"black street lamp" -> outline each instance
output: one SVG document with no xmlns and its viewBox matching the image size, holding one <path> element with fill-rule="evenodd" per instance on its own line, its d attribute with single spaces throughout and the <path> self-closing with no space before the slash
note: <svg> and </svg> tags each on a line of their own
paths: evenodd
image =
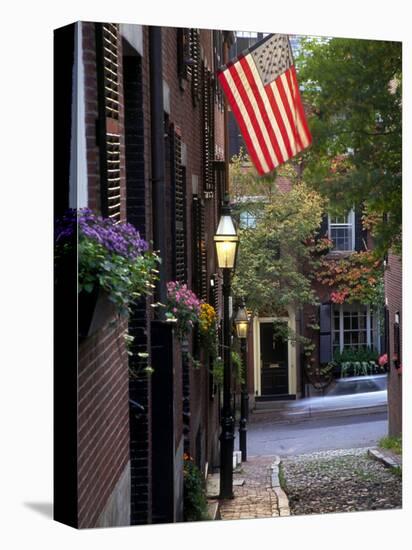
<svg viewBox="0 0 412 550">
<path fill-rule="evenodd" d="M 248 408 L 248 402 L 249 398 L 247 388 L 247 336 L 249 321 L 248 315 L 244 304 L 243 302 L 238 311 L 235 320 L 237 335 L 240 341 L 242 362 L 244 366 L 244 372 L 242 373 L 241 392 L 241 406 L 239 426 L 239 446 L 243 461 L 247 461 L 247 430 Z"/>
<path fill-rule="evenodd" d="M 234 440 L 234 418 L 232 413 L 231 400 L 231 335 L 229 313 L 229 302 L 231 282 L 231 273 L 235 265 L 238 237 L 237 232 L 230 214 L 230 208 L 227 198 L 223 205 L 218 226 L 214 239 L 216 247 L 218 266 L 223 272 L 223 303 L 224 307 L 223 314 L 223 360 L 224 364 L 223 383 L 223 403 L 221 419 L 220 452 L 220 498 L 225 499 L 233 498 L 233 462 Z"/>
</svg>

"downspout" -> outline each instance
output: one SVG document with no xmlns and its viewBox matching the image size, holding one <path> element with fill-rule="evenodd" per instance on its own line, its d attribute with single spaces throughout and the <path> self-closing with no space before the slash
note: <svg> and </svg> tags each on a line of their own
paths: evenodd
<svg viewBox="0 0 412 550">
<path fill-rule="evenodd" d="M 299 349 L 300 376 L 301 398 L 306 397 L 305 376 L 305 356 L 302 349 L 302 344 L 300 344 Z M 302 337 L 304 330 L 303 308 L 300 308 L 299 325 L 299 332 Z"/>
<path fill-rule="evenodd" d="M 166 254 L 166 206 L 165 201 L 166 193 L 165 168 L 164 123 L 163 84 L 162 61 L 162 40 L 161 27 L 155 26 L 149 26 L 150 90 L 151 128 L 151 154 L 152 188 L 152 209 L 154 249 L 159 252 L 162 262 L 159 267 L 159 280 L 157 284 L 157 300 L 164 304 L 166 300 L 166 266 L 165 262 Z M 158 310 L 159 318 L 164 316 L 163 307 Z"/>
</svg>

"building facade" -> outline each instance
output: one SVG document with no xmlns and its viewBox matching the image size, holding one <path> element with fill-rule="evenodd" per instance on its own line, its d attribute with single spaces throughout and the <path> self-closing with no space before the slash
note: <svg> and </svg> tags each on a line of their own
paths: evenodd
<svg viewBox="0 0 412 550">
<path fill-rule="evenodd" d="M 71 339 L 72 355 L 64 351 L 65 330 L 56 330 L 56 368 L 66 361 L 74 388 L 65 398 L 58 381 L 55 388 L 56 417 L 70 402 L 71 416 L 65 418 L 73 436 L 70 440 L 57 439 L 62 448 L 56 449 L 56 519 L 70 518 L 70 523 L 81 528 L 180 521 L 183 517 L 183 454 L 189 453 L 204 474 L 219 465 L 218 449 L 220 397 L 196 332 L 182 342 L 177 339 L 172 323 L 166 322 L 161 305 L 166 300 L 166 283 L 174 280 L 188 285 L 198 297 L 214 306 L 221 318 L 221 286 L 212 243 L 225 187 L 225 143 L 223 99 L 213 75 L 223 58 L 223 43 L 231 34 L 220 31 L 150 27 L 126 24 L 80 22 L 55 31 L 55 215 L 60 216 L 68 209 L 88 208 L 116 222 L 130 222 L 161 256 L 159 282 L 152 297 L 139 300 L 128 319 L 118 318 L 114 311 L 103 307 L 101 323 L 88 332 Z M 61 305 L 70 308 L 72 322 L 77 326 L 76 313 L 69 302 L 77 303 L 75 283 L 66 297 L 57 284 L 56 316 Z M 134 338 L 129 353 L 125 343 L 125 333 Z M 200 361 L 200 368 L 194 368 L 193 357 Z M 60 482 L 66 468 L 67 483 Z"/>
<path fill-rule="evenodd" d="M 400 436 L 402 433 L 402 366 L 403 362 L 402 353 L 402 262 L 400 257 L 392 253 L 388 253 L 387 266 L 385 273 L 385 316 L 387 330 L 386 331 L 386 352 L 388 355 L 389 368 L 388 375 L 388 392 L 389 436 Z"/>
</svg>

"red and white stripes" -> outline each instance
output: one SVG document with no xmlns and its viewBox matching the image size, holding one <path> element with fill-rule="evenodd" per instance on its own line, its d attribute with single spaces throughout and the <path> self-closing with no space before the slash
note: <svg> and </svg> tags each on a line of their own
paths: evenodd
<svg viewBox="0 0 412 550">
<path fill-rule="evenodd" d="M 221 85 L 225 93 L 243 136 L 251 158 L 260 174 L 267 173 L 297 154 L 311 143 L 311 138 L 300 97 L 295 68 L 293 65 L 269 84 L 264 86 L 252 55 L 248 54 L 241 57 L 234 63 L 228 65 L 218 76 Z"/>
</svg>

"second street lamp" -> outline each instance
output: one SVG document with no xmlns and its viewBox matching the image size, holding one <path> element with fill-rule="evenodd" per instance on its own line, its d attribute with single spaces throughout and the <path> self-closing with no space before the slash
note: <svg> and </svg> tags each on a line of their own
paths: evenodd
<svg viewBox="0 0 412 550">
<path fill-rule="evenodd" d="M 233 462 L 234 440 L 234 420 L 232 412 L 231 399 L 231 337 L 229 313 L 229 302 L 231 282 L 231 273 L 235 265 L 238 237 L 237 232 L 230 214 L 230 208 L 227 198 L 223 205 L 217 230 L 214 239 L 216 247 L 218 266 L 222 270 L 223 278 L 223 353 L 224 370 L 223 375 L 223 403 L 221 419 L 222 430 L 220 437 L 220 498 L 225 499 L 233 498 Z"/>
<path fill-rule="evenodd" d="M 247 390 L 247 334 L 249 321 L 247 311 L 243 302 L 237 313 L 235 320 L 237 335 L 240 341 L 242 362 L 244 366 L 244 371 L 242 372 L 241 393 L 241 406 L 239 428 L 239 445 L 243 461 L 247 461 L 247 429 L 248 407 L 248 400 L 249 398 Z"/>
</svg>

